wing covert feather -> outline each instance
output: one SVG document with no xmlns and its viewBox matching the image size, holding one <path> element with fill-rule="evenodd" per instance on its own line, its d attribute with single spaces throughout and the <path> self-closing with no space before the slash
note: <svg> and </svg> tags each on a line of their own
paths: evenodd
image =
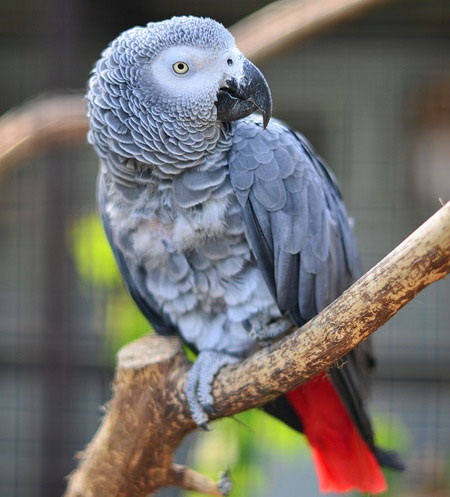
<svg viewBox="0 0 450 497">
<path fill-rule="evenodd" d="M 229 159 L 230 176 L 233 187 L 241 204 L 246 225 L 246 235 L 270 289 L 281 311 L 291 316 L 295 323 L 300 326 L 317 314 L 353 282 L 357 275 L 357 255 L 346 211 L 334 178 L 323 163 L 316 157 L 307 141 L 274 119 L 265 131 L 257 120 L 247 119 L 237 123 Z"/>
</svg>

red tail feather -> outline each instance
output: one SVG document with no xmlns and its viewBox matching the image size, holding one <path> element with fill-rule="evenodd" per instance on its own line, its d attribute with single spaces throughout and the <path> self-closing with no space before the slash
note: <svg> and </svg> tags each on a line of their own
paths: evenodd
<svg viewBox="0 0 450 497">
<path fill-rule="evenodd" d="M 312 448 L 313 458 L 318 476 L 320 489 L 324 492 L 345 492 L 354 489 L 364 492 L 377 493 L 385 491 L 387 486 L 384 476 L 374 455 L 358 431 L 327 375 L 323 373 L 307 383 L 288 393 L 287 398 L 301 419 L 304 432 L 307 437 Z"/>
</svg>

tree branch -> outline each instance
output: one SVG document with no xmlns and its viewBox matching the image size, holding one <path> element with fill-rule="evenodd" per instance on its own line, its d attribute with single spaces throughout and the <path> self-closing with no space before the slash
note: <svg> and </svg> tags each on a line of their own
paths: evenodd
<svg viewBox="0 0 450 497">
<path fill-rule="evenodd" d="M 66 94 L 47 97 L 43 96 L 34 99 L 7 113 L 0 118 L 0 180 L 17 163 L 44 151 L 58 144 L 65 144 L 78 145 L 86 140 L 87 127 L 86 110 L 86 105 L 82 95 L 76 94 Z"/>
<path fill-rule="evenodd" d="M 214 418 L 226 416 L 263 404 L 275 397 L 303 383 L 316 374 L 331 366 L 375 331 L 428 285 L 445 277 L 450 271 L 450 201 L 319 315 L 291 335 L 256 353 L 240 364 L 223 368 L 214 381 Z M 83 455 L 79 467 L 71 476 L 65 497 L 143 497 L 166 485 L 173 484 L 220 496 L 220 486 L 186 468 L 181 469 L 172 463 L 173 455 L 184 436 L 196 428 L 191 419 L 183 390 L 189 366 L 177 339 L 150 335 L 126 346 L 119 352 L 113 400 L 100 428 Z"/>
<path fill-rule="evenodd" d="M 274 56 L 287 48 L 316 34 L 323 32 L 339 22 L 353 17 L 367 9 L 386 2 L 387 0 L 279 0 L 271 3 L 240 21 L 230 28 L 237 40 L 241 51 L 254 62 L 259 62 Z"/>
<path fill-rule="evenodd" d="M 280 0 L 272 3 L 234 25 L 231 29 L 241 50 L 255 62 L 271 57 L 289 45 L 321 32 L 332 25 L 355 15 L 356 13 L 387 0 Z M 73 144 L 85 141 L 87 126 L 85 103 L 82 95 L 73 94 L 37 98 L 9 112 L 0 118 L 0 178 L 20 161 L 48 149 L 57 143 L 68 143 Z"/>
</svg>

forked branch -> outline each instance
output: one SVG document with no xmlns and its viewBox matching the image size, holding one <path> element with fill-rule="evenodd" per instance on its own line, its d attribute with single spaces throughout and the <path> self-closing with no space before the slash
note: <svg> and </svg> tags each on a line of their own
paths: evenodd
<svg viewBox="0 0 450 497">
<path fill-rule="evenodd" d="M 259 351 L 240 364 L 227 367 L 220 371 L 214 383 L 214 418 L 231 415 L 265 403 L 271 399 L 297 386 L 332 365 L 376 330 L 428 285 L 445 277 L 450 271 L 450 201 L 333 303 L 299 330 L 269 347 Z M 184 437 L 196 428 L 190 417 L 183 390 L 189 366 L 176 338 L 148 336 L 125 347 L 119 352 L 113 400 L 100 428 L 83 455 L 77 470 L 71 475 L 66 497 L 143 497 L 167 485 L 176 485 L 214 495 L 221 495 L 221 488 L 217 484 L 187 468 L 172 464 L 174 453 Z"/>
</svg>

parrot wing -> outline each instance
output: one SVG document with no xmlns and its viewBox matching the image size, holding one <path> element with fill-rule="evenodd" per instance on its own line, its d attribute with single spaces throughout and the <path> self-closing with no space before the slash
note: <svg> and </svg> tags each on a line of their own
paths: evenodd
<svg viewBox="0 0 450 497">
<path fill-rule="evenodd" d="M 346 211 L 332 174 L 315 155 L 305 139 L 273 119 L 266 130 L 257 122 L 247 119 L 237 123 L 229 160 L 231 182 L 243 210 L 247 237 L 269 288 L 283 314 L 289 315 L 298 326 L 308 321 L 335 299 L 356 279 L 360 272 L 358 258 Z"/>
<path fill-rule="evenodd" d="M 301 326 L 327 306 L 355 281 L 360 274 L 359 260 L 348 218 L 340 193 L 333 175 L 316 155 L 305 138 L 275 120 L 264 130 L 260 120 L 250 118 L 237 123 L 229 159 L 229 169 L 231 182 L 242 208 L 247 238 L 266 282 L 282 313 L 292 319 L 297 326 Z M 346 355 L 340 365 L 319 376 L 317 381 L 312 381 L 265 406 L 265 410 L 306 434 L 316 455 L 315 459 L 322 490 L 344 491 L 353 488 L 375 492 L 382 491 L 386 485 L 375 458 L 382 462 L 384 452 L 375 448 L 371 424 L 364 404 L 367 370 L 372 362 L 368 343 Z M 343 457 L 351 467 L 360 468 L 350 472 L 342 468 Z M 359 454 L 350 459 L 347 452 L 350 445 Z M 333 438 L 328 442 L 325 437 L 334 430 Z M 328 443 L 330 450 L 321 450 Z"/>
</svg>

